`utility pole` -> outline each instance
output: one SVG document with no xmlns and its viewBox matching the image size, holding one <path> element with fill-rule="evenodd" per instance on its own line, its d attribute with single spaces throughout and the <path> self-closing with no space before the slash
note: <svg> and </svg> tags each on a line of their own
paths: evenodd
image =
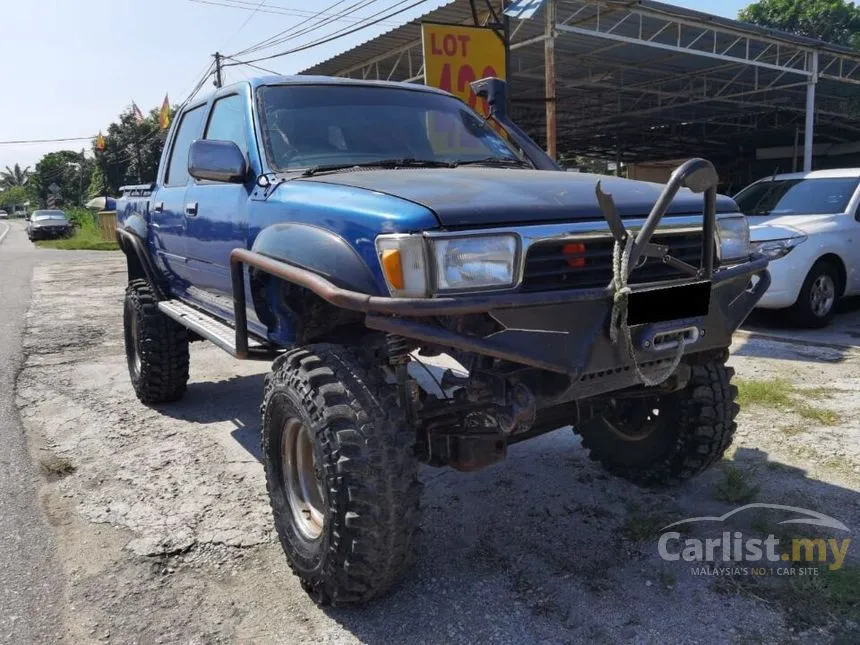
<svg viewBox="0 0 860 645">
<path fill-rule="evenodd" d="M 556 0 L 549 0 L 544 7 L 545 17 L 544 61 L 545 69 L 545 102 L 546 152 L 555 161 L 557 157 L 556 110 L 556 100 L 557 96 L 556 81 L 555 56 Z"/>
<path fill-rule="evenodd" d="M 223 83 L 222 74 L 222 57 L 218 51 L 213 55 L 215 60 L 215 88 L 221 88 Z"/>
</svg>

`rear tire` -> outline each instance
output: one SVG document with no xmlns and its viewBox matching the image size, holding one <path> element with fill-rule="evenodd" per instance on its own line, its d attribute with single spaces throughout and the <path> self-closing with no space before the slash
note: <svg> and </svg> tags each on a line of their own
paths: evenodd
<svg viewBox="0 0 860 645">
<path fill-rule="evenodd" d="M 189 350 L 187 329 L 160 312 L 154 292 L 145 280 L 137 279 L 129 282 L 126 292 L 124 307 L 125 346 L 130 378 L 138 399 L 145 404 L 155 404 L 177 401 L 184 395 L 189 377 Z"/>
<path fill-rule="evenodd" d="M 808 328 L 821 328 L 826 326 L 832 321 L 842 289 L 840 275 L 837 267 L 827 260 L 820 260 L 810 270 L 803 284 L 796 302 L 788 311 L 793 322 L 800 326 Z"/>
<path fill-rule="evenodd" d="M 724 364 L 724 360 L 716 359 L 705 364 L 692 366 L 690 382 L 684 389 L 669 394 L 642 399 L 619 400 L 616 405 L 578 427 L 584 446 L 590 450 L 590 458 L 599 462 L 611 473 L 640 485 L 651 486 L 675 485 L 704 471 L 721 458 L 731 443 L 736 429 L 735 418 L 739 410 L 736 387 L 729 383 L 735 371 Z"/>
<path fill-rule="evenodd" d="M 386 384 L 380 369 L 364 363 L 358 354 L 342 346 L 320 344 L 290 350 L 276 360 L 266 382 L 262 407 L 262 453 L 275 527 L 291 568 L 315 603 L 339 605 L 360 604 L 384 593 L 401 578 L 410 563 L 414 538 L 418 524 L 421 485 L 418 479 L 418 462 L 414 452 L 414 434 L 408 430 L 393 387 Z"/>
</svg>

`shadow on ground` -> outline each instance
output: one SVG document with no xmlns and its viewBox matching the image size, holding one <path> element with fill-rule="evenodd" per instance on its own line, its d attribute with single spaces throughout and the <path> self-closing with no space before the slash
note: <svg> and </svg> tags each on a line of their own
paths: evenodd
<svg viewBox="0 0 860 645">
<path fill-rule="evenodd" d="M 749 585 L 747 579 L 725 583 L 691 575 L 690 563 L 661 561 L 656 552 L 660 528 L 679 518 L 725 513 L 740 505 L 715 501 L 712 488 L 722 477 L 721 466 L 681 488 L 669 491 L 646 491 L 603 474 L 588 459 L 568 430 L 560 431 L 514 448 L 508 461 L 479 473 L 464 475 L 448 471 L 426 471 L 422 546 L 416 573 L 390 595 L 362 610 L 330 609 L 326 612 L 364 642 L 523 642 L 650 642 L 657 635 L 681 635 L 693 623 L 705 642 L 737 642 L 747 637 L 767 642 L 782 640 L 787 624 L 797 631 L 828 626 L 837 634 L 860 635 L 848 620 L 846 604 L 831 614 L 835 602 L 825 591 L 810 599 L 808 588 L 785 586 L 790 580 L 774 580 L 774 588 Z M 760 487 L 759 501 L 810 507 L 857 527 L 856 491 L 809 479 L 804 471 L 773 461 L 762 451 L 739 449 L 735 464 L 751 472 Z M 778 523 L 784 518 L 755 512 L 740 514 L 720 530 L 786 532 Z M 392 624 L 402 627 L 392 634 Z"/>
</svg>

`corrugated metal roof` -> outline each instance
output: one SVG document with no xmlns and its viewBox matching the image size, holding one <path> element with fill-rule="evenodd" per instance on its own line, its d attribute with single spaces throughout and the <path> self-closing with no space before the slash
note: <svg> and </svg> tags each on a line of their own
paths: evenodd
<svg viewBox="0 0 860 645">
<path fill-rule="evenodd" d="M 838 46 L 650 0 L 557 0 L 557 22 L 565 24 L 555 41 L 559 149 L 567 153 L 619 158 L 629 161 L 697 155 L 728 159 L 754 156 L 757 147 L 790 145 L 803 125 L 808 68 L 812 50 L 820 56 L 815 142 L 832 143 L 860 140 L 860 53 Z M 303 71 L 308 74 L 365 76 L 402 81 L 416 76 L 421 65 L 420 38 L 422 21 L 471 25 L 472 15 L 469 0 L 456 0 Z M 530 20 L 510 22 L 515 34 L 509 61 L 512 104 L 515 118 L 539 142 L 545 137 L 544 22 L 541 14 Z M 402 50 L 411 53 L 411 69 L 405 58 L 395 55 Z"/>
</svg>

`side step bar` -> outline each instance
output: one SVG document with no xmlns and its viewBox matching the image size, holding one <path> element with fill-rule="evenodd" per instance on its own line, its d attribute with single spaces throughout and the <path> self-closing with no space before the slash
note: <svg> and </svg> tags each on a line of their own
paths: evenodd
<svg viewBox="0 0 860 645">
<path fill-rule="evenodd" d="M 208 340 L 237 358 L 268 360 L 277 355 L 278 350 L 262 344 L 250 336 L 248 340 L 248 351 L 246 355 L 240 355 L 234 344 L 235 332 L 233 328 L 211 316 L 196 309 L 178 300 L 166 300 L 158 302 L 158 307 L 164 314 L 200 336 Z"/>
</svg>

